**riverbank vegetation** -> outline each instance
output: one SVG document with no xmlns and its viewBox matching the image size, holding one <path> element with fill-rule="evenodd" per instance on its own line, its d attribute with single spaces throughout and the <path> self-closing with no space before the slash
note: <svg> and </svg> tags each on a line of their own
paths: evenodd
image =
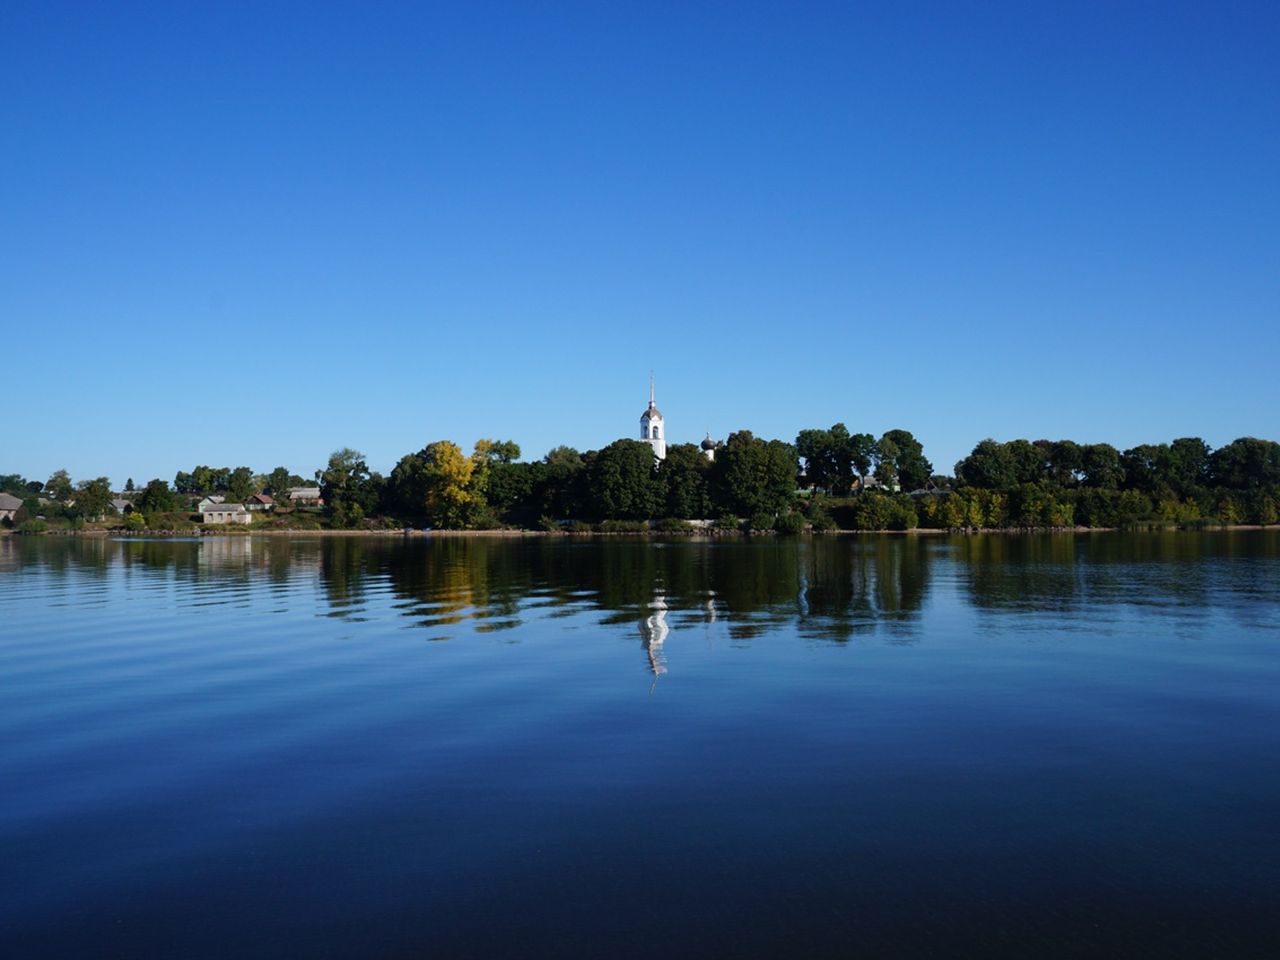
<svg viewBox="0 0 1280 960">
<path fill-rule="evenodd" d="M 673 444 L 656 464 L 649 444 L 624 438 L 592 452 L 558 446 L 538 460 L 522 460 L 520 447 L 511 441 L 480 440 L 469 454 L 452 441 L 438 440 L 402 457 L 386 477 L 370 469 L 359 450 L 336 450 L 315 477 L 322 505 L 293 505 L 285 494 L 308 481 L 282 466 L 262 475 L 250 469 L 200 466 L 176 474 L 173 484 L 158 478 L 116 494 L 105 476 L 74 483 L 64 469 L 42 482 L 0 474 L 0 492 L 21 501 L 21 509 L 3 521 L 6 527 L 29 533 L 103 529 L 189 533 L 200 529 L 195 500 L 214 494 L 239 503 L 259 493 L 275 494 L 274 509 L 254 513 L 245 530 L 393 529 L 405 526 L 481 530 L 509 528 L 550 531 L 624 533 L 655 529 L 665 532 L 848 530 L 1105 528 L 1150 525 L 1274 524 L 1280 521 L 1280 443 L 1243 437 L 1215 450 L 1198 437 L 1126 449 L 1071 441 L 983 440 L 948 474 L 938 474 L 911 432 L 893 429 L 878 438 L 837 424 L 828 429 L 804 429 L 792 442 L 759 438 L 742 429 L 717 446 L 712 460 L 695 444 Z"/>
</svg>

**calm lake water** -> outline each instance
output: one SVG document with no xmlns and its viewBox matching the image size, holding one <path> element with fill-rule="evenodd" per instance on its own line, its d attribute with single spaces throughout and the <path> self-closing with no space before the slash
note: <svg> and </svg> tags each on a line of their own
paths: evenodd
<svg viewBox="0 0 1280 960">
<path fill-rule="evenodd" d="M 1280 957 L 1280 536 L 1275 531 L 1191 534 L 655 542 L 539 540 L 207 539 L 199 543 L 0 538 L 0 955 L 5 957 L 904 956 Z"/>
</svg>

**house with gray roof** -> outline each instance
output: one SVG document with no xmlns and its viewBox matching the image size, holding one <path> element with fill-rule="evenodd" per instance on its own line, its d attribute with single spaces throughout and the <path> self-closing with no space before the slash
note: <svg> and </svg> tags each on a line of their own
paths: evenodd
<svg viewBox="0 0 1280 960">
<path fill-rule="evenodd" d="M 288 490 L 288 500 L 294 505 L 318 505 L 322 504 L 320 487 L 295 487 Z"/>
<path fill-rule="evenodd" d="M 0 521 L 6 520 L 15 521 L 17 513 L 22 507 L 24 502 L 19 498 L 9 493 L 0 493 Z"/>
<path fill-rule="evenodd" d="M 225 524 L 249 524 L 252 520 L 252 516 L 243 503 L 216 503 L 202 504 L 200 511 L 202 520 L 206 525 Z"/>
</svg>

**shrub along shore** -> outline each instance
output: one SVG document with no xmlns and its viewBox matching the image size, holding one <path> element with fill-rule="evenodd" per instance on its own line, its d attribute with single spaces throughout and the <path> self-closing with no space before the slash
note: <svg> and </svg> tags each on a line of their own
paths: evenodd
<svg viewBox="0 0 1280 960">
<path fill-rule="evenodd" d="M 188 536 L 200 533 L 402 533 L 406 529 L 489 533 L 733 535 L 744 532 L 929 531 L 1000 531 L 1267 526 L 1280 522 L 1280 443 L 1245 437 L 1214 450 L 1197 437 L 1118 450 L 1107 444 L 1079 444 L 1072 441 L 983 440 L 948 474 L 935 473 L 920 444 L 907 430 L 891 430 L 878 439 L 836 426 L 801 431 L 793 443 L 736 432 L 709 452 L 692 444 L 668 446 L 665 460 L 655 463 L 648 443 L 622 439 L 594 452 L 558 447 L 539 460 L 523 461 L 516 443 L 481 440 L 468 456 L 451 441 L 437 441 L 403 457 L 387 477 L 368 469 L 364 456 L 351 448 L 338 449 L 315 478 L 323 504 L 290 507 L 289 490 L 307 482 L 284 467 L 260 475 L 245 467 L 195 469 L 115 493 L 106 477 L 74 483 L 64 470 L 41 482 L 0 475 L 0 506 L 21 504 L 2 524 L 22 533 L 121 533 Z M 195 503 L 209 494 L 242 503 L 260 492 L 275 496 L 274 509 L 261 510 L 243 527 L 201 524 Z"/>
</svg>

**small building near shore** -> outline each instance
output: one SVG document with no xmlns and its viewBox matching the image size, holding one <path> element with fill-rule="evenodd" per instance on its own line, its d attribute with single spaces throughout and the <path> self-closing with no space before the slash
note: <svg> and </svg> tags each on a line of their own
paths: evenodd
<svg viewBox="0 0 1280 960">
<path fill-rule="evenodd" d="M 244 505 L 249 511 L 268 511 L 272 509 L 274 505 L 274 499 L 270 494 L 262 493 L 258 493 L 249 498 Z"/>
<path fill-rule="evenodd" d="M 319 487 L 295 487 L 288 490 L 288 498 L 291 504 L 296 506 L 315 505 L 322 505 L 321 492 Z"/>
<path fill-rule="evenodd" d="M 208 525 L 223 524 L 249 524 L 252 520 L 252 516 L 243 503 L 216 503 L 201 507 L 201 517 L 203 522 Z"/>
<path fill-rule="evenodd" d="M 872 475 L 854 478 L 851 487 L 852 491 L 864 491 L 877 490 L 894 493 L 899 493 L 901 489 L 898 479 L 894 478 L 888 483 L 883 483 L 876 477 Z"/>
<path fill-rule="evenodd" d="M 122 498 L 115 498 L 110 501 L 112 507 L 118 514 L 123 515 L 134 510 L 134 506 L 132 501 Z"/>
<path fill-rule="evenodd" d="M 16 519 L 17 513 L 23 506 L 23 502 L 20 498 L 8 493 L 0 493 L 0 521 L 8 520 L 12 522 Z"/>
</svg>

